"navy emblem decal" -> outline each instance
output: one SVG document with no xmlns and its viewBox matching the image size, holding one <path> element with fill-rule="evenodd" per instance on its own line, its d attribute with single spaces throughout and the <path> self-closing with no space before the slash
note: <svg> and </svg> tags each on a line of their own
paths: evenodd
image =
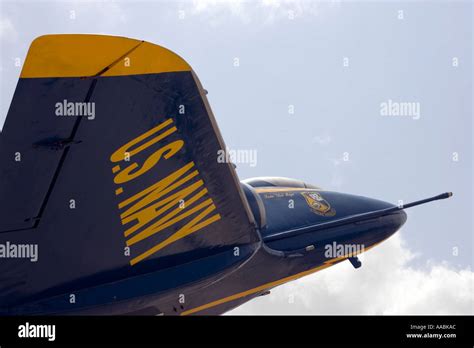
<svg viewBox="0 0 474 348">
<path fill-rule="evenodd" d="M 334 216 L 336 213 L 335 209 L 332 208 L 328 201 L 323 198 L 319 192 L 311 191 L 313 192 L 301 192 L 302 196 L 305 198 L 306 202 L 313 212 L 319 215 L 326 216 Z"/>
</svg>

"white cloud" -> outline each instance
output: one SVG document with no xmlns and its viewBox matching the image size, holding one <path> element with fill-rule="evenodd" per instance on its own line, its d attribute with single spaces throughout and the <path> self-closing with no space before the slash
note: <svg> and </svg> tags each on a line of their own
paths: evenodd
<svg viewBox="0 0 474 348">
<path fill-rule="evenodd" d="M 16 41 L 16 40 L 18 36 L 17 32 L 14 27 L 10 19 L 5 17 L 1 17 L 0 20 L 0 39 L 12 42 Z"/>
<path fill-rule="evenodd" d="M 273 24 L 279 20 L 283 20 L 296 19 L 303 16 L 318 16 L 321 9 L 322 3 L 310 0 L 285 0 L 281 1 L 275 0 L 247 1 L 243 0 L 195 0 L 188 4 L 184 4 L 181 9 L 190 14 L 202 16 L 208 23 L 214 26 L 221 24 L 226 24 L 229 16 L 239 19 L 246 24 L 250 23 L 257 24 Z M 323 4 L 331 7 L 335 4 L 339 4 L 338 0 Z"/>
<path fill-rule="evenodd" d="M 323 146 L 327 145 L 332 141 L 332 137 L 329 135 L 325 134 L 323 135 L 319 135 L 315 136 L 312 138 L 312 142 Z"/>
<path fill-rule="evenodd" d="M 237 18 L 247 25 L 251 19 L 251 14 L 249 11 L 248 5 L 246 2 L 239 0 L 230 1 L 214 0 L 194 0 L 193 2 L 180 4 L 181 9 L 188 15 L 201 17 L 212 26 L 217 26 L 221 24 L 226 24 L 229 16 Z"/>
<path fill-rule="evenodd" d="M 269 296 L 257 298 L 228 313 L 230 314 L 473 314 L 474 274 L 469 268 L 457 269 L 446 263 L 427 262 L 422 268 L 413 268 L 409 263 L 418 256 L 405 247 L 399 232 L 384 243 L 362 255 L 363 266 L 356 270 L 347 261 L 317 273 L 274 289 Z M 288 303 L 293 299 L 293 303 Z"/>
<path fill-rule="evenodd" d="M 91 21 L 91 18 L 98 17 L 98 21 L 95 24 L 99 23 L 101 27 L 107 30 L 113 30 L 127 23 L 128 19 L 127 12 L 121 7 L 120 2 L 108 1 L 91 2 L 77 1 L 65 2 L 64 5 L 66 9 L 65 13 L 70 19 L 72 14 L 71 11 L 75 12 L 74 13 L 75 20 L 82 21 Z"/>
</svg>

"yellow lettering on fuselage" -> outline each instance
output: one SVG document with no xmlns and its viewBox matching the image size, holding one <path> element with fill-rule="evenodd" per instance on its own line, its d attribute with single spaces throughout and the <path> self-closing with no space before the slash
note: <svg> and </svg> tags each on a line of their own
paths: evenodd
<svg viewBox="0 0 474 348">
<path fill-rule="evenodd" d="M 124 234 L 128 248 L 152 237 L 168 228 L 175 228 L 176 232 L 163 238 L 159 243 L 147 248 L 144 252 L 132 258 L 130 262 L 132 266 L 182 238 L 200 230 L 221 218 L 219 214 L 215 212 L 216 208 L 211 198 L 208 197 L 208 191 L 195 166 L 194 162 L 190 162 L 155 183 L 121 201 L 118 205 L 122 225 L 126 227 Z M 177 131 L 172 119 L 169 119 L 127 143 L 114 152 L 110 158 L 113 165 L 114 183 L 120 185 L 140 180 L 141 176 L 158 165 L 161 161 L 170 159 L 184 147 L 184 141 L 178 140 L 165 144 L 158 148 L 141 163 L 136 162 L 128 163 L 132 157 L 152 147 Z M 125 191 L 121 185 L 116 191 L 116 195 L 121 194 Z M 188 218 L 192 219 L 182 226 L 180 222 Z M 128 165 L 124 169 L 120 166 L 124 164 Z"/>
</svg>

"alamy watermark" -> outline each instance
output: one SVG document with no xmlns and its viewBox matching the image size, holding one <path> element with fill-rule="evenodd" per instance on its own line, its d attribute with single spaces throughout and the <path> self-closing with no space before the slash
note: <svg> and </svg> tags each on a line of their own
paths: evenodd
<svg viewBox="0 0 474 348">
<path fill-rule="evenodd" d="M 41 325 L 35 324 L 31 324 L 27 321 L 26 323 L 18 326 L 18 338 L 45 338 L 49 341 L 55 341 L 56 333 L 56 326 L 53 324 L 45 324 Z"/>
<path fill-rule="evenodd" d="M 95 120 L 95 102 L 71 102 L 65 99 L 63 101 L 55 104 L 55 112 L 56 116 L 68 116 L 85 117 L 89 120 Z"/>
<path fill-rule="evenodd" d="M 414 120 L 420 119 L 421 115 L 421 110 L 419 102 L 398 102 L 390 100 L 380 103 L 380 116 L 391 116 L 410 117 Z"/>
<path fill-rule="evenodd" d="M 325 251 L 324 255 L 326 258 L 349 257 L 354 257 L 364 252 L 364 244 L 339 244 L 334 241 L 332 244 L 325 244 Z"/>
<path fill-rule="evenodd" d="M 226 147 L 226 150 L 221 149 L 217 151 L 217 162 L 220 163 L 248 164 L 251 167 L 255 167 L 257 164 L 257 150 L 253 149 L 230 149 Z"/>
<path fill-rule="evenodd" d="M 38 244 L 16 244 L 9 242 L 11 241 L 6 241 L 4 244 L 0 244 L 0 259 L 3 258 L 8 259 L 19 258 L 30 259 L 31 262 L 37 262 L 38 258 Z"/>
</svg>

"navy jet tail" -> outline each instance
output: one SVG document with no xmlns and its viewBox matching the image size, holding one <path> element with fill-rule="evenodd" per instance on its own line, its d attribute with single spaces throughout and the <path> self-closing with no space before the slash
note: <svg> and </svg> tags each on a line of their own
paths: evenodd
<svg viewBox="0 0 474 348">
<path fill-rule="evenodd" d="M 2 258 L 0 264 L 0 306 L 6 314 L 14 307 L 32 303 L 37 305 L 18 313 L 34 313 L 40 306 L 43 313 L 69 311 L 71 302 L 78 308 L 93 307 L 102 295 L 102 303 L 122 301 L 138 292 L 159 293 L 164 285 L 177 288 L 182 285 L 237 266 L 251 256 L 260 243 L 253 216 L 240 188 L 235 171 L 231 164 L 217 162 L 217 152 L 225 147 L 201 85 L 191 67 L 181 58 L 167 49 L 147 42 L 118 37 L 91 35 L 50 35 L 37 38 L 30 47 L 0 139 L 0 241 Z M 121 284 L 129 290 L 99 291 L 100 287 L 162 271 L 148 282 Z M 37 260 L 24 257 L 33 246 L 37 246 Z M 169 272 L 184 264 L 188 267 L 180 272 Z M 73 302 L 69 301 L 73 293 L 77 299 Z"/>
</svg>

